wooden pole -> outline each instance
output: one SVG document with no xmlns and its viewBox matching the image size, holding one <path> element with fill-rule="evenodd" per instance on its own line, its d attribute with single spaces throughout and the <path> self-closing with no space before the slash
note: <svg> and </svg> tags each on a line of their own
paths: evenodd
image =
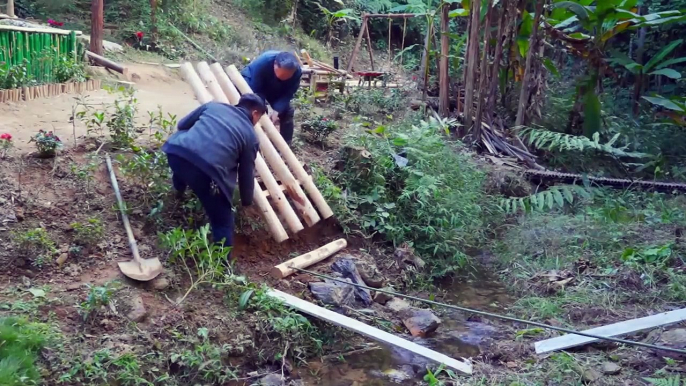
<svg viewBox="0 0 686 386">
<path fill-rule="evenodd" d="M 428 73 L 427 69 L 429 58 L 429 53 L 431 41 L 431 36 L 433 33 L 433 24 L 429 23 L 427 26 L 427 30 L 425 38 L 421 61 L 420 66 L 420 73 L 422 77 L 421 87 L 423 87 L 423 96 L 422 100 L 425 100 L 426 96 L 427 88 L 427 78 L 426 74 Z"/>
<path fill-rule="evenodd" d="M 534 53 L 536 48 L 540 19 L 543 7 L 545 1 L 541 0 L 538 0 L 538 2 L 534 19 L 533 31 L 529 43 L 529 50 L 527 54 L 524 76 L 522 80 L 517 114 L 515 124 L 516 127 L 522 126 L 525 122 L 525 115 L 529 97 L 529 85 L 531 77 L 531 69 L 534 58 Z"/>
<path fill-rule="evenodd" d="M 306 186 L 307 180 L 311 182 L 311 178 L 303 170 L 304 176 L 298 176 L 300 183 L 291 172 L 282 158 L 286 152 L 283 147 L 277 151 L 275 138 L 281 139 L 288 153 L 292 154 L 292 152 L 272 123 L 270 119 L 264 115 L 260 121 L 255 127 L 260 143 L 260 148 L 267 161 L 281 181 L 286 188 L 288 195 L 292 200 L 305 221 L 310 227 L 320 221 L 320 217 L 316 210 L 299 184 L 301 183 Z M 227 70 L 228 76 L 240 91 L 244 94 L 252 92 L 242 76 L 234 66 L 230 66 Z M 274 192 L 278 192 L 282 194 L 277 186 L 269 190 L 272 197 L 276 197 Z M 296 164 L 302 166 L 299 161 L 295 159 Z M 270 131 L 276 136 L 268 135 Z M 267 126 L 267 120 L 272 127 Z M 310 195 L 314 197 L 311 191 Z M 290 165 L 292 169 L 294 165 Z"/>
<path fill-rule="evenodd" d="M 253 199 L 262 212 L 262 215 L 273 238 L 279 243 L 289 238 L 279 219 L 270 205 L 267 199 L 262 192 L 257 180 L 254 179 L 255 187 L 253 195 Z M 212 97 L 206 89 L 202 81 L 198 76 L 191 63 L 183 63 L 180 68 L 185 79 L 192 87 L 199 103 L 202 104 L 212 101 Z"/>
<path fill-rule="evenodd" d="M 275 266 L 271 271 L 271 276 L 277 279 L 282 279 L 296 272 L 292 267 L 303 269 L 308 267 L 325 259 L 345 248 L 348 242 L 344 239 L 338 239 L 306 254 L 301 255 Z"/>
<path fill-rule="evenodd" d="M 371 64 L 371 70 L 374 71 L 374 66 L 373 51 L 371 43 L 371 39 L 369 30 L 368 21 L 367 19 L 364 19 L 365 26 L 364 30 L 365 30 L 367 46 Z"/>
<path fill-rule="evenodd" d="M 478 41 L 480 26 L 480 11 L 481 1 L 473 1 L 470 16 L 471 28 L 469 32 L 469 40 L 467 54 L 465 61 L 467 62 L 465 87 L 464 126 L 465 134 L 471 129 L 473 118 L 472 112 L 473 106 L 474 84 L 479 61 L 479 41 Z"/>
<path fill-rule="evenodd" d="M 91 7 L 91 23 L 90 46 L 90 51 L 101 56 L 103 55 L 103 43 L 104 13 L 104 0 L 92 0 Z"/>
<path fill-rule="evenodd" d="M 350 73 L 354 64 L 357 55 L 361 45 L 362 40 L 365 34 L 365 31 L 367 27 L 366 19 L 366 15 L 363 14 L 362 19 L 362 25 L 355 45 L 352 53 L 349 60 L 346 68 L 346 72 Z"/>
<path fill-rule="evenodd" d="M 7 4 L 6 11 L 7 15 L 11 18 L 15 18 L 16 17 L 14 9 L 14 0 L 7 0 Z"/>
<path fill-rule="evenodd" d="M 474 126 L 474 134 L 473 139 L 476 144 L 481 141 L 481 133 L 483 113 L 486 102 L 488 87 L 488 70 L 487 72 L 491 21 L 493 13 L 496 11 L 492 5 L 491 0 L 487 0 L 487 11 L 484 29 L 484 40 L 483 53 L 480 66 L 480 75 L 478 93 L 476 116 Z"/>
<path fill-rule="evenodd" d="M 288 202 L 263 157 L 266 148 L 262 145 L 264 140 L 268 141 L 261 128 L 258 123 L 255 128 L 258 140 L 260 144 L 261 153 L 257 154 L 255 163 L 255 167 L 260 177 L 265 184 L 272 198 L 278 212 L 284 217 L 289 228 L 294 234 L 304 229 L 302 224 Z M 206 62 L 200 62 L 196 66 L 201 79 L 204 81 L 215 100 L 223 103 L 235 105 L 238 103 L 238 99 L 230 100 L 227 95 L 220 86 L 215 76 L 209 66 Z M 278 154 L 272 146 L 272 149 L 278 158 Z M 230 95 L 235 96 L 232 92 Z M 262 136 L 259 135 L 262 131 Z"/>
<path fill-rule="evenodd" d="M 491 74 L 491 80 L 488 98 L 488 103 L 486 107 L 486 111 L 494 111 L 496 105 L 495 101 L 496 99 L 500 65 L 505 43 L 509 33 L 511 22 L 516 16 L 511 15 L 516 15 L 515 10 L 516 4 L 516 0 L 504 0 L 501 6 L 502 12 L 498 28 L 498 39 L 496 42 L 496 46 Z"/>
<path fill-rule="evenodd" d="M 128 68 L 121 65 L 95 53 L 86 50 L 86 56 L 94 63 L 112 70 L 122 74 L 123 75 L 128 78 Z"/>
<path fill-rule="evenodd" d="M 449 4 L 443 4 L 441 14 L 441 53 L 439 73 L 439 114 L 444 117 L 448 116 L 450 103 L 449 96 L 450 92 L 449 63 L 448 59 L 450 47 L 449 46 Z"/>
<path fill-rule="evenodd" d="M 326 219 L 333 216 L 333 212 L 324 198 L 314 183 L 288 145 L 270 119 L 265 114 L 260 120 L 261 124 L 272 143 L 280 153 L 286 163 L 291 169 L 299 181 L 303 186 L 320 213 L 322 218 Z M 238 71 L 236 67 L 232 65 L 226 69 L 230 78 L 238 90 L 243 94 L 252 93 L 252 91 L 247 83 Z"/>
</svg>

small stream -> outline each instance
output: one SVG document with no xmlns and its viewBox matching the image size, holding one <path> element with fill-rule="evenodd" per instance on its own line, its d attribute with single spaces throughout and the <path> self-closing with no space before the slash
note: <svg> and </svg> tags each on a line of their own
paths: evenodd
<svg viewBox="0 0 686 386">
<path fill-rule="evenodd" d="M 358 386 L 397 385 L 413 385 L 423 378 L 428 361 L 424 358 L 402 349 L 382 346 L 381 349 L 346 356 L 343 361 L 311 362 L 308 375 L 306 370 L 300 372 L 305 385 Z M 435 334 L 429 338 L 420 338 L 404 337 L 419 344 L 457 359 L 477 356 L 480 352 L 480 348 L 489 342 L 498 333 L 497 329 L 489 324 L 465 320 L 467 316 L 462 312 L 442 309 L 437 312 L 442 322 Z M 436 284 L 441 296 L 437 296 L 437 301 L 458 305 L 479 310 L 497 312 L 512 303 L 504 287 L 493 277 L 483 272 L 475 272 L 467 277 L 448 279 Z"/>
</svg>

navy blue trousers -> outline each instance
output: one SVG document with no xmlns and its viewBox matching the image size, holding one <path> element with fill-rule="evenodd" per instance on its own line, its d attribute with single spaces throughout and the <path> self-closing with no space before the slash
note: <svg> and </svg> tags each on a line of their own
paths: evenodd
<svg viewBox="0 0 686 386">
<path fill-rule="evenodd" d="M 221 242 L 223 239 L 224 246 L 229 247 L 233 246 L 233 239 L 234 221 L 231 203 L 226 197 L 213 183 L 212 179 L 201 170 L 194 165 L 183 158 L 172 154 L 168 154 L 168 163 L 173 173 L 173 187 L 177 192 L 182 193 L 188 188 L 192 190 L 198 198 L 202 205 L 206 214 L 209 218 L 214 242 Z"/>
</svg>

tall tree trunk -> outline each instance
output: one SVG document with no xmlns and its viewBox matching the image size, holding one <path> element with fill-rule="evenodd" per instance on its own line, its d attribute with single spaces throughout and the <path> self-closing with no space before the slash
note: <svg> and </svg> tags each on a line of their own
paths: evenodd
<svg viewBox="0 0 686 386">
<path fill-rule="evenodd" d="M 91 24 L 90 47 L 90 51 L 98 55 L 103 56 L 103 34 L 104 12 L 104 4 L 103 0 L 92 0 L 91 13 Z"/>
<path fill-rule="evenodd" d="M 427 30 L 424 44 L 424 48 L 421 61 L 420 72 L 422 76 L 423 97 L 422 100 L 425 100 L 428 89 L 428 70 L 431 44 L 433 32 L 433 24 L 430 20 L 427 25 Z"/>
<path fill-rule="evenodd" d="M 467 63 L 467 74 L 465 80 L 465 93 L 464 116 L 464 124 L 465 134 L 471 129 L 473 118 L 472 114 L 473 104 L 474 84 L 479 61 L 479 41 L 478 41 L 480 25 L 480 1 L 472 1 L 470 14 L 471 20 L 471 27 L 469 33 L 469 37 L 468 50 L 465 59 Z"/>
<path fill-rule="evenodd" d="M 474 142 L 477 143 L 481 140 L 481 134 L 483 114 L 484 107 L 487 102 L 486 100 L 488 92 L 488 70 L 489 43 L 491 34 L 490 32 L 492 15 L 497 11 L 492 6 L 491 0 L 487 0 L 487 11 L 484 28 L 484 39 L 483 54 L 481 59 L 480 70 L 479 88 L 478 92 L 479 96 L 477 102 L 476 118 L 474 124 Z"/>
<path fill-rule="evenodd" d="M 441 52 L 439 76 L 439 114 L 444 117 L 448 115 L 450 102 L 449 97 L 450 93 L 449 62 L 448 58 L 450 49 L 449 44 L 449 5 L 443 3 L 441 15 Z"/>
<path fill-rule="evenodd" d="M 544 0 L 537 0 L 535 15 L 533 23 L 533 31 L 529 43 L 529 49 L 527 55 L 524 76 L 522 80 L 518 109 L 515 126 L 522 126 L 525 122 L 526 108 L 528 104 L 531 75 L 531 69 L 535 54 L 541 13 L 545 2 Z"/>
<path fill-rule="evenodd" d="M 6 12 L 7 14 L 10 18 L 14 18 L 15 17 L 14 4 L 14 0 L 7 0 Z"/>
<path fill-rule="evenodd" d="M 158 36 L 157 17 L 156 19 L 157 11 L 157 0 L 150 0 L 151 14 L 152 34 L 152 38 L 153 42 L 157 42 Z"/>
<path fill-rule="evenodd" d="M 501 7 L 501 15 L 497 32 L 498 38 L 496 45 L 491 73 L 490 88 L 488 98 L 487 111 L 493 111 L 495 108 L 500 68 L 500 64 L 506 41 L 509 35 L 510 26 L 512 25 L 512 20 L 517 18 L 515 10 L 516 2 L 515 0 L 504 0 Z"/>
</svg>

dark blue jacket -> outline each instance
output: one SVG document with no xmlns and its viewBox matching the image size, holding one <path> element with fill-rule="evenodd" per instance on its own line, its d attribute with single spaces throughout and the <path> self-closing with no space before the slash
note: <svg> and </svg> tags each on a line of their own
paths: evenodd
<svg viewBox="0 0 686 386">
<path fill-rule="evenodd" d="M 241 72 L 253 92 L 264 98 L 271 106 L 274 110 L 280 114 L 285 113 L 288 109 L 291 101 L 299 88 L 302 72 L 299 68 L 289 80 L 282 81 L 277 78 L 274 71 L 274 63 L 276 57 L 281 51 L 266 51 L 254 60 L 246 67 Z"/>
<path fill-rule="evenodd" d="M 259 146 L 254 130 L 250 113 L 246 109 L 217 102 L 210 102 L 201 106 L 179 121 L 177 132 L 170 136 L 162 148 L 165 153 L 179 156 L 194 164 L 211 178 L 231 203 L 237 179 L 242 203 L 245 207 L 251 205 L 254 191 L 254 165 Z"/>
</svg>

